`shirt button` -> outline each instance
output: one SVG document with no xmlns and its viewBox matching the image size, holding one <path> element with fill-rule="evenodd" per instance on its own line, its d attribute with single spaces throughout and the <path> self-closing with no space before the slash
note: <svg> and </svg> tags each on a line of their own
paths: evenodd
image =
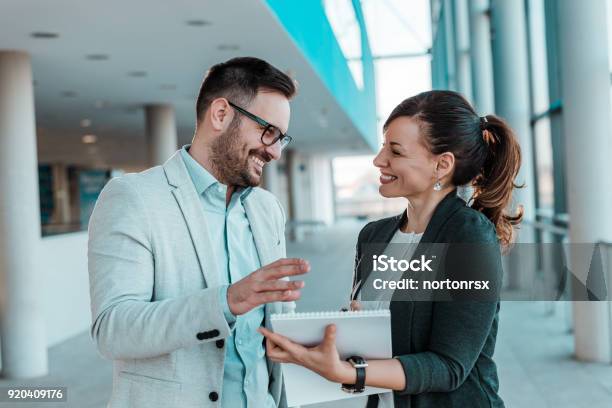
<svg viewBox="0 0 612 408">
<path fill-rule="evenodd" d="M 241 346 L 242 344 L 242 340 L 239 339 L 237 342 L 237 344 Z"/>
<path fill-rule="evenodd" d="M 249 385 L 249 380 L 248 379 L 244 381 L 245 386 L 246 385 Z"/>
</svg>

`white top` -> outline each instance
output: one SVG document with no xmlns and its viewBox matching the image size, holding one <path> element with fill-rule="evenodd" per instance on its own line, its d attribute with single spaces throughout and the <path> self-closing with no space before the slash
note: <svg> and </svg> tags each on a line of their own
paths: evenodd
<svg viewBox="0 0 612 408">
<path fill-rule="evenodd" d="M 424 233 L 405 233 L 398 229 L 381 255 L 385 255 L 399 259 L 410 259 L 414 252 Z M 362 291 L 360 291 L 357 298 L 360 302 L 362 309 L 389 309 L 389 301 L 377 300 L 365 301 L 361 301 L 361 295 Z M 397 280 L 401 279 L 403 272 L 399 271 L 395 272 L 390 271 L 386 273 L 390 280 Z M 371 279 L 376 278 L 371 274 L 370 274 L 367 281 L 361 286 L 368 285 L 372 285 Z M 386 292 L 380 291 L 381 299 Z M 398 244 L 407 244 L 405 245 L 396 245 Z"/>
<path fill-rule="evenodd" d="M 396 258 L 407 259 L 411 258 L 417 245 L 421 239 L 424 233 L 405 233 L 398 229 L 383 252 L 384 255 L 393 256 Z M 361 290 L 357 298 L 360 302 L 362 310 L 383 309 L 389 310 L 390 302 L 383 300 L 361 301 Z M 379 394 L 379 399 L 378 408 L 394 408 L 393 392 L 389 393 Z M 393 279 L 400 279 L 403 272 L 396 272 L 397 276 L 393 276 Z M 412 245 L 401 246 L 390 244 L 414 244 Z M 365 284 L 372 284 L 369 281 Z"/>
</svg>

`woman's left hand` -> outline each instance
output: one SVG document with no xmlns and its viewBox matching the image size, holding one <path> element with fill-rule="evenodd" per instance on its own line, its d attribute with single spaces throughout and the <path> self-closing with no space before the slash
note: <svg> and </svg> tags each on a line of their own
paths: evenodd
<svg viewBox="0 0 612 408">
<path fill-rule="evenodd" d="M 336 328 L 333 324 L 326 327 L 324 338 L 320 344 L 314 347 L 305 347 L 292 341 L 286 337 L 270 331 L 262 327 L 257 330 L 266 337 L 266 343 L 267 355 L 272 361 L 282 363 L 292 363 L 300 365 L 313 371 L 332 382 L 341 383 L 355 383 L 356 371 L 350 364 L 341 360 L 336 347 Z"/>
</svg>

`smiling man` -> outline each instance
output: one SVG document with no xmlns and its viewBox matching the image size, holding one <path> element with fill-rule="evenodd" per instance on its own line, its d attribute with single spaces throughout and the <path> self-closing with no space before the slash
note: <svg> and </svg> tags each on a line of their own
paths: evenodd
<svg viewBox="0 0 612 408">
<path fill-rule="evenodd" d="M 92 216 L 89 229 L 89 265 L 92 311 L 91 334 L 102 354 L 114 361 L 113 391 L 109 407 L 272 407 L 285 406 L 280 366 L 266 359 L 259 327 L 267 326 L 270 313 L 291 311 L 303 285 L 302 281 L 288 281 L 288 277 L 306 273 L 310 266 L 302 259 L 285 259 L 284 213 L 278 199 L 258 187 L 265 164 L 280 158 L 282 150 L 291 140 L 287 133 L 290 116 L 289 101 L 296 92 L 293 80 L 266 62 L 255 58 L 236 58 L 212 67 L 203 81 L 196 105 L 197 127 L 192 144 L 182 148 L 162 166 L 112 180 L 103 190 Z"/>
</svg>

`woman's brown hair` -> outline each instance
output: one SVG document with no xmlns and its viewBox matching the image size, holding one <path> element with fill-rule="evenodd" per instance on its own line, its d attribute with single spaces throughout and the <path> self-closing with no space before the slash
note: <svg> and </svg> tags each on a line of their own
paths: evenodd
<svg viewBox="0 0 612 408">
<path fill-rule="evenodd" d="M 474 189 L 472 207 L 481 212 L 495 225 L 497 235 L 503 248 L 507 249 L 512 244 L 514 237 L 513 226 L 521 222 L 523 215 L 523 207 L 519 207 L 516 215 L 507 214 L 506 209 L 511 200 L 513 188 L 522 188 L 514 183 L 521 164 L 521 150 L 513 131 L 504 120 L 494 115 L 480 117 L 466 99 L 458 93 L 451 91 L 436 90 L 421 93 L 405 100 L 396 107 L 384 124 L 383 130 L 396 118 L 407 116 L 417 120 L 427 148 L 435 155 L 450 151 L 455 157 L 455 167 L 451 182 L 454 186 L 471 185 Z"/>
</svg>

